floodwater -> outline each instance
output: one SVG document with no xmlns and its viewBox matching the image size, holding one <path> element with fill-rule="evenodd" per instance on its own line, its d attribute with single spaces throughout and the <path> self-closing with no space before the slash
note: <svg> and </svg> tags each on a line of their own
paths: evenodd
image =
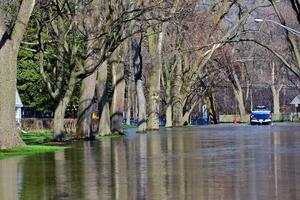
<svg viewBox="0 0 300 200">
<path fill-rule="evenodd" d="M 245 200 L 249 199 L 254 200 L 279 200 L 300 199 L 300 125 L 294 124 L 279 124 L 269 126 L 225 125 L 165 129 L 149 134 L 136 134 L 134 129 L 128 130 L 126 136 L 119 139 L 96 142 L 78 142 L 73 144 L 72 148 L 62 151 L 0 160 L 0 200 L 7 200 L 22 199 L 29 200 L 41 200 L 46 199 L 61 200 L 68 199 L 72 200 L 115 199 L 125 200 L 146 199 L 166 199 L 225 200 L 238 199 Z"/>
</svg>

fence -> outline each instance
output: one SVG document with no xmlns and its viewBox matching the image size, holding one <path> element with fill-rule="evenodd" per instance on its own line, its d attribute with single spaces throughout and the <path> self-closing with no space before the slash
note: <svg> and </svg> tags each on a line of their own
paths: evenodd
<svg viewBox="0 0 300 200">
<path fill-rule="evenodd" d="M 53 130 L 53 118 L 23 118 L 21 121 L 21 126 L 20 124 L 21 129 L 27 132 L 35 132 L 49 130 Z M 76 125 L 77 121 L 76 119 L 64 119 L 64 128 L 66 133 L 75 133 L 76 129 Z"/>
</svg>

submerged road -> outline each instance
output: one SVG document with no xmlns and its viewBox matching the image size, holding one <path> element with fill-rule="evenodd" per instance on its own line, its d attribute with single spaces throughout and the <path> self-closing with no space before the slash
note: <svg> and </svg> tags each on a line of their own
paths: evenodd
<svg viewBox="0 0 300 200">
<path fill-rule="evenodd" d="M 134 129 L 129 129 L 125 137 L 113 140 L 108 139 L 96 142 L 78 142 L 73 144 L 72 148 L 59 152 L 34 155 L 0 160 L 0 199 L 6 200 L 21 199 L 31 200 L 52 199 L 70 199 L 74 200 L 111 199 L 129 200 L 140 199 L 164 199 L 229 200 L 234 199 L 249 200 L 292 200 L 300 199 L 300 124 L 274 124 L 270 126 L 225 125 L 162 129 L 158 132 L 147 134 L 136 134 Z"/>
</svg>

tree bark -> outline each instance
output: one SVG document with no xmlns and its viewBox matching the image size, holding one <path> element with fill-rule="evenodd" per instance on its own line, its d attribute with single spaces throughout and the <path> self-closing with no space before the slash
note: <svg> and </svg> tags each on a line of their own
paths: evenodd
<svg viewBox="0 0 300 200">
<path fill-rule="evenodd" d="M 279 116 L 281 114 L 280 111 L 280 92 L 282 88 L 282 86 L 281 86 L 277 88 L 275 86 L 271 86 L 272 93 L 273 97 L 273 113 L 275 116 Z"/>
<path fill-rule="evenodd" d="M 276 87 L 275 78 L 275 63 L 272 63 L 271 73 L 272 81 L 271 88 L 273 99 L 273 112 L 275 120 L 279 120 L 281 112 L 280 114 L 280 92 L 283 87 L 283 84 L 279 83 Z"/>
<path fill-rule="evenodd" d="M 96 70 L 93 74 L 83 79 L 81 87 L 81 94 L 80 98 L 78 114 L 78 118 L 76 132 L 77 138 L 82 139 L 93 139 L 94 137 L 92 131 L 92 115 L 94 108 L 94 101 L 93 101 L 95 94 L 96 82 L 97 72 Z M 89 69 L 90 67 L 95 65 L 98 61 L 94 52 L 97 47 L 97 43 L 94 40 L 98 27 L 93 25 L 96 23 L 99 13 L 98 15 L 99 4 L 100 0 L 93 0 L 91 3 L 91 8 L 86 14 L 84 23 L 88 39 L 87 42 L 86 59 L 84 63 L 84 68 Z"/>
<path fill-rule="evenodd" d="M 168 128 L 172 127 L 173 126 L 172 119 L 172 106 L 171 89 L 171 80 L 167 79 L 169 80 L 166 80 L 166 101 L 167 105 L 165 106 L 167 106 L 166 113 L 166 123 L 165 127 Z"/>
<path fill-rule="evenodd" d="M 9 40 L 0 50 L 0 75 L 1 79 L 0 90 L 0 143 L 0 149 L 4 149 L 19 145 L 23 145 L 24 144 L 21 139 L 18 133 L 16 126 L 15 106 L 16 98 L 16 63 L 17 63 L 16 59 L 17 50 L 13 49 L 13 46 Z"/>
<path fill-rule="evenodd" d="M 131 79 L 130 77 L 128 82 L 127 89 L 127 104 L 126 119 L 126 125 L 130 125 L 131 124 L 130 119 L 131 121 L 131 113 L 132 101 L 131 84 Z"/>
<path fill-rule="evenodd" d="M 241 119 L 242 122 L 246 122 L 245 114 L 246 114 L 245 108 L 243 95 L 243 91 L 240 89 L 236 90 L 238 89 L 234 89 L 234 94 L 238 104 L 239 112 Z"/>
<path fill-rule="evenodd" d="M 146 132 L 147 126 L 146 105 L 146 100 L 144 92 L 142 76 L 143 72 L 141 49 L 142 38 L 140 38 L 140 42 L 138 43 L 135 37 L 132 37 L 131 42 L 132 55 L 134 68 L 135 80 L 136 87 L 137 103 L 138 119 L 138 132 L 142 133 Z"/>
<path fill-rule="evenodd" d="M 18 133 L 16 126 L 15 112 L 16 94 L 16 84 L 17 56 L 19 49 L 20 43 L 22 39 L 27 25 L 35 4 L 35 0 L 27 0 L 22 2 L 18 14 L 17 19 L 13 27 L 14 27 L 10 36 L 7 29 L 4 18 L 1 9 L 0 18 L 0 81 L 0 122 L 0 149 L 4 149 L 24 144 Z"/>
<path fill-rule="evenodd" d="M 183 82 L 182 79 L 183 74 L 182 71 L 182 59 L 181 55 L 177 55 L 177 59 L 175 71 L 175 77 L 173 82 L 172 93 L 172 97 L 173 103 L 172 101 L 173 107 L 173 125 L 176 126 L 180 126 L 182 125 L 183 111 L 183 106 L 182 87 Z"/>
<path fill-rule="evenodd" d="M 138 100 L 138 132 L 142 133 L 145 132 L 146 132 L 147 126 L 146 108 L 146 99 L 144 93 L 143 85 L 143 81 L 140 79 L 136 81 L 137 98 Z"/>
<path fill-rule="evenodd" d="M 162 46 L 164 35 L 164 28 L 162 28 L 162 32 L 159 33 L 158 36 L 155 34 L 155 32 L 151 26 L 147 31 L 148 33 L 148 40 L 149 52 L 151 60 L 151 73 L 149 86 L 148 107 L 148 118 L 147 129 L 150 130 L 158 130 L 159 128 L 159 110 L 160 90 L 160 80 L 162 65 L 161 56 Z"/>
<path fill-rule="evenodd" d="M 79 105 L 76 133 L 78 139 L 92 139 L 93 137 L 92 128 L 91 130 L 92 122 L 92 115 L 94 108 L 94 99 L 96 83 L 96 79 L 97 73 L 95 72 L 90 76 L 84 79 L 82 83 L 81 89 L 81 93 Z"/>
<path fill-rule="evenodd" d="M 124 68 L 123 64 L 119 63 L 113 63 L 112 65 L 113 85 L 114 90 L 112 102 L 111 107 L 111 128 L 113 132 L 118 132 L 116 133 L 122 134 L 124 133 L 123 126 L 123 121 L 124 103 L 125 87 L 124 72 Z"/>
<path fill-rule="evenodd" d="M 229 67 L 231 67 L 230 71 L 231 69 L 230 79 L 232 87 L 234 91 L 234 95 L 236 100 L 238 104 L 238 106 L 240 117 L 242 122 L 246 122 L 247 121 L 246 114 L 245 105 L 244 103 L 243 90 L 241 86 L 241 84 L 235 71 L 232 66 Z"/>
<path fill-rule="evenodd" d="M 72 73 L 70 78 L 69 83 L 67 87 L 68 88 L 65 93 L 66 94 L 62 94 L 57 106 L 56 107 L 54 115 L 54 131 L 53 140 L 56 141 L 62 141 L 64 138 L 64 117 L 66 109 L 69 103 L 75 87 L 76 83 L 76 77 L 74 73 Z"/>
<path fill-rule="evenodd" d="M 108 99 L 107 88 L 107 62 L 106 62 L 102 64 L 98 70 L 97 85 L 97 98 L 99 103 L 98 106 L 98 111 L 100 116 L 98 128 L 98 134 L 101 136 L 109 135 L 111 134 L 110 121 L 110 111 Z"/>
</svg>

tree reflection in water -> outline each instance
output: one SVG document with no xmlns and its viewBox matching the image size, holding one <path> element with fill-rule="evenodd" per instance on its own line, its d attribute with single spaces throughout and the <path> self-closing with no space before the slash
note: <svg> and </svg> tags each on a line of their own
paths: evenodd
<svg viewBox="0 0 300 200">
<path fill-rule="evenodd" d="M 284 126 L 260 127 L 237 126 L 233 127 L 228 125 L 211 128 L 188 128 L 162 129 L 160 133 L 140 134 L 129 132 L 126 137 L 115 140 L 108 140 L 96 142 L 76 142 L 72 148 L 60 152 L 40 154 L 24 157 L 13 158 L 0 161 L 0 199 L 25 199 L 32 200 L 39 199 L 113 199 L 131 200 L 140 199 L 197 199 L 201 200 L 228 199 L 300 199 L 299 188 L 300 169 L 299 171 L 300 136 L 297 132 L 299 127 Z"/>
</svg>

